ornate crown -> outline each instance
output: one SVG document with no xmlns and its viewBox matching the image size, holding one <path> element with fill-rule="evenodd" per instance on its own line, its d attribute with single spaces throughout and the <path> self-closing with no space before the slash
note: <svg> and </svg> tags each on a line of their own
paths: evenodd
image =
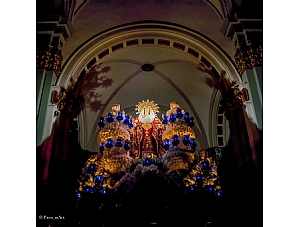
<svg viewBox="0 0 300 227">
<path fill-rule="evenodd" d="M 147 99 L 147 101 L 138 102 L 138 104 L 136 106 L 137 114 L 140 114 L 144 107 L 149 106 L 151 107 L 154 113 L 158 113 L 159 112 L 158 110 L 159 108 L 157 104 L 155 103 L 153 102 L 155 101 L 149 101 L 149 99 Z"/>
</svg>

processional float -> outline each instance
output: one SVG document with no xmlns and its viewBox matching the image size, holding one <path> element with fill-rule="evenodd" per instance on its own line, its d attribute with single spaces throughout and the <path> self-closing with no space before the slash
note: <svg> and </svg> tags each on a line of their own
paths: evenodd
<svg viewBox="0 0 300 227">
<path fill-rule="evenodd" d="M 111 111 L 103 117 L 100 117 L 98 125 L 100 128 L 97 139 L 99 146 L 99 154 L 91 156 L 86 162 L 81 175 L 77 192 L 78 199 L 82 198 L 85 194 L 93 193 L 108 194 L 129 193 L 133 187 L 138 188 L 139 182 L 146 175 L 161 177 L 167 181 L 177 181 L 174 182 L 183 193 L 192 193 L 196 191 L 205 191 L 212 194 L 217 197 L 221 196 L 222 192 L 217 171 L 217 161 L 215 156 L 209 156 L 207 151 L 203 150 L 196 154 L 196 135 L 192 128 L 194 125 L 193 118 L 186 112 L 175 102 L 170 102 L 170 109 L 162 117 L 162 121 L 157 115 L 159 108 L 153 101 L 143 100 L 136 105 L 137 115 L 136 119 L 122 111 L 119 104 L 112 105 Z"/>
</svg>

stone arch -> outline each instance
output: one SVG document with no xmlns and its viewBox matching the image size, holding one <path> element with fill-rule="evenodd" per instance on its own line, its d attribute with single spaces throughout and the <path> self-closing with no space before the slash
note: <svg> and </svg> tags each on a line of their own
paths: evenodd
<svg viewBox="0 0 300 227">
<path fill-rule="evenodd" d="M 172 47 L 176 48 L 189 56 L 193 56 L 193 60 L 196 64 L 203 59 L 208 67 L 208 68 L 213 67 L 219 75 L 221 71 L 224 71 L 228 77 L 229 80 L 233 82 L 241 83 L 241 78 L 240 78 L 235 65 L 231 58 L 214 42 L 202 34 L 186 27 L 171 23 L 156 21 L 142 21 L 121 25 L 101 32 L 88 40 L 75 50 L 75 51 L 68 59 L 64 65 L 61 75 L 56 82 L 57 86 L 65 87 L 66 88 L 74 83 L 80 75 L 83 70 L 88 70 L 88 64 L 94 61 L 104 60 L 107 55 L 114 53 L 114 48 L 126 48 L 128 43 L 126 42 L 138 39 L 138 45 L 142 45 L 141 40 L 146 39 L 150 40 L 152 39 L 156 40 L 171 41 L 168 46 L 161 44 L 161 47 Z M 179 46 L 183 44 L 184 47 Z"/>
</svg>

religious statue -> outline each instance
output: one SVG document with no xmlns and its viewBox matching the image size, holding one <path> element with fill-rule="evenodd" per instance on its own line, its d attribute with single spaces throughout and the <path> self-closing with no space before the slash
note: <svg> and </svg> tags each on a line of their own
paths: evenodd
<svg viewBox="0 0 300 227">
<path fill-rule="evenodd" d="M 150 157 L 158 157 L 162 156 L 164 152 L 163 145 L 161 140 L 161 136 L 163 132 L 162 122 L 157 116 L 158 111 L 159 107 L 154 102 L 149 100 L 145 101 L 144 100 L 136 105 L 137 114 L 140 115 L 135 119 L 134 123 L 135 123 L 133 140 L 133 152 L 135 157 L 143 158 Z"/>
</svg>

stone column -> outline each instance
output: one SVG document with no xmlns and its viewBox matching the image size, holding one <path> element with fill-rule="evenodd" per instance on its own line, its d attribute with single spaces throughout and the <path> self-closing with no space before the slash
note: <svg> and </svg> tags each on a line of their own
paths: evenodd
<svg viewBox="0 0 300 227">
<path fill-rule="evenodd" d="M 260 218 L 257 218 L 263 213 L 260 213 L 261 199 L 259 196 L 262 195 L 261 173 L 258 165 L 257 154 L 261 148 L 256 139 L 260 137 L 259 133 L 251 129 L 251 123 L 246 112 L 245 100 L 245 96 L 241 90 L 237 86 L 233 86 L 224 93 L 223 100 L 223 106 L 225 106 L 225 114 L 229 122 L 230 132 L 230 137 L 228 145 L 223 149 L 223 157 L 219 168 L 220 174 L 220 180 L 223 186 L 224 198 L 224 207 L 223 207 L 226 226 L 246 226 L 248 223 L 255 227 L 259 222 Z M 252 210 L 253 207 L 258 210 Z"/>
<path fill-rule="evenodd" d="M 57 76 L 59 76 L 61 71 L 62 53 L 61 48 L 57 47 L 53 47 L 52 45 L 48 45 L 48 48 L 38 48 L 37 51 L 37 113 L 37 146 L 40 146 L 45 139 L 49 136 L 49 128 L 47 132 L 46 128 L 53 124 L 54 117 L 55 105 L 51 101 L 51 95 L 53 90 L 59 90 L 55 86 Z"/>
<path fill-rule="evenodd" d="M 241 168 L 251 162 L 252 158 L 250 145 L 245 117 L 245 107 L 243 104 L 243 99 L 241 90 L 237 87 L 233 86 L 225 92 L 222 100 L 222 104 L 225 108 L 225 115 L 228 119 L 230 130 L 230 134 L 229 145 L 235 154 L 234 157 L 236 167 Z"/>
<path fill-rule="evenodd" d="M 262 129 L 262 108 L 263 110 L 262 103 L 262 46 L 249 43 L 249 44 L 238 46 L 235 56 L 235 60 L 237 64 L 238 70 L 244 82 L 248 83 L 249 89 L 249 93 L 250 99 L 253 103 L 255 114 L 256 122 L 259 129 Z"/>
<path fill-rule="evenodd" d="M 67 19 L 65 19 L 60 16 L 56 16 L 54 17 L 45 17 L 44 19 L 37 22 L 37 43 L 36 66 L 37 70 L 36 77 L 36 96 L 37 132 L 37 144 L 38 172 L 38 179 L 46 182 L 48 174 L 51 154 L 53 147 L 53 127 L 58 115 L 58 108 L 56 102 L 56 98 L 55 94 L 59 94 L 60 88 L 56 84 L 57 78 L 60 76 L 62 67 L 63 60 L 62 45 L 66 42 L 67 38 L 71 36 L 73 31 L 71 26 Z"/>
<path fill-rule="evenodd" d="M 235 7 L 233 7 L 231 12 L 227 15 L 224 21 L 222 31 L 223 35 L 231 39 L 234 43 L 236 48 L 236 52 L 234 56 L 239 73 L 244 83 L 248 83 L 248 89 L 250 100 L 253 106 L 255 116 L 253 117 L 258 128 L 262 130 L 262 48 L 262 30 L 263 26 L 262 19 L 262 1 L 256 0 L 251 1 L 239 1 L 234 3 Z"/>
<path fill-rule="evenodd" d="M 73 29 L 68 18 L 63 18 L 60 16 L 47 16 L 37 22 L 37 52 L 36 56 L 37 80 L 37 129 L 37 146 L 40 146 L 45 139 L 49 136 L 49 124 L 50 126 L 50 132 L 53 123 L 50 119 L 55 110 L 54 105 L 50 103 L 51 95 L 53 90 L 59 91 L 59 88 L 51 88 L 56 85 L 57 78 L 60 76 L 62 67 L 63 59 L 62 46 L 73 33 Z M 45 133 L 45 128 L 47 128 L 48 132 Z"/>
</svg>

